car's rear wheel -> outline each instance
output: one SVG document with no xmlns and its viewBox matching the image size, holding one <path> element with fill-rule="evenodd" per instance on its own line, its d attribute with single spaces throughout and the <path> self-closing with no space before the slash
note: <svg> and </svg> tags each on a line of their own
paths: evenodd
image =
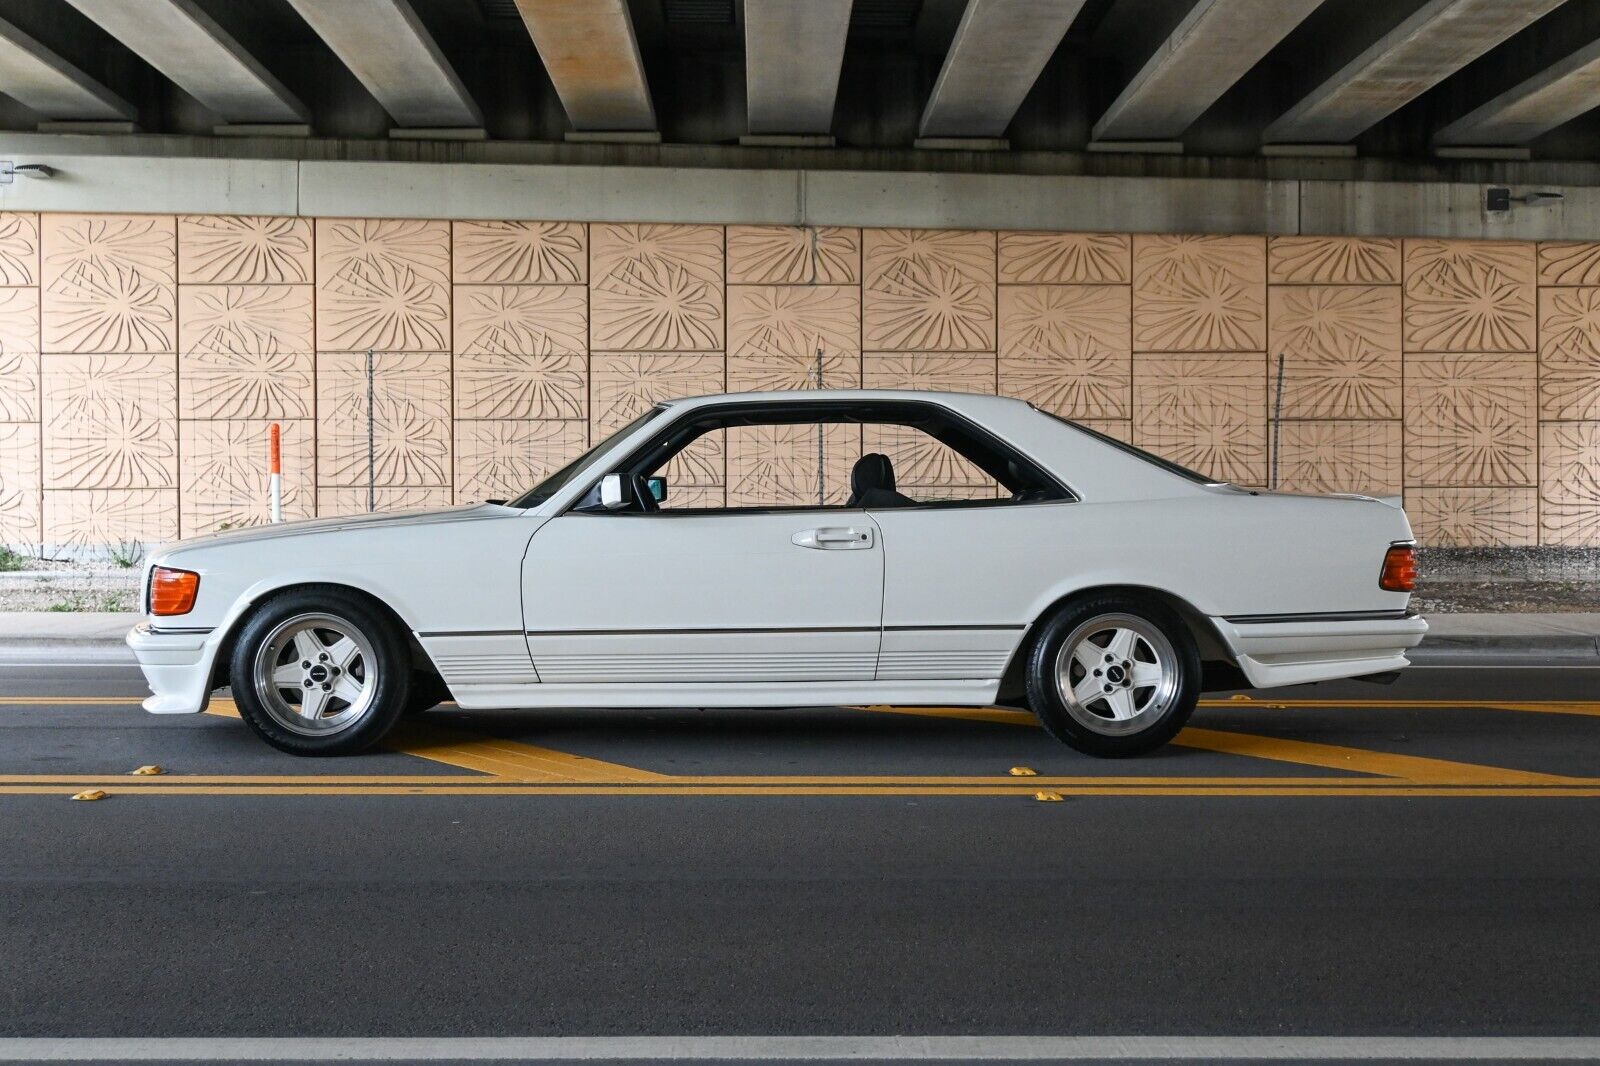
<svg viewBox="0 0 1600 1066">
<path fill-rule="evenodd" d="M 1029 654 L 1027 677 L 1028 702 L 1048 732 L 1076 750 L 1103 758 L 1146 753 L 1166 743 L 1183 727 L 1198 701 L 1201 667 L 1199 655 L 1183 621 L 1163 604 L 1130 596 L 1102 595 L 1067 603 L 1044 624 Z"/>
<path fill-rule="evenodd" d="M 231 685 L 241 716 L 255 732 L 275 748 L 299 755 L 339 755 L 356 753 L 376 744 L 388 731 L 407 706 L 411 670 L 406 647 L 387 618 L 361 598 L 335 590 L 288 593 L 263 605 L 246 623 L 237 640 L 230 666 Z"/>
</svg>

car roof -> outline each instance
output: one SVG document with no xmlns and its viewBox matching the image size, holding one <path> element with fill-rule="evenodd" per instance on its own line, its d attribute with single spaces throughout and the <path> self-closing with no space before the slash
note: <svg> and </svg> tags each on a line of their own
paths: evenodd
<svg viewBox="0 0 1600 1066">
<path fill-rule="evenodd" d="M 988 394 L 910 390 L 871 389 L 820 389 L 782 391 L 709 394 L 665 401 L 663 405 L 676 410 L 716 404 L 769 403 L 813 403 L 861 401 L 907 401 L 936 402 L 955 409 L 1025 409 L 1030 406 L 1026 401 Z"/>
</svg>

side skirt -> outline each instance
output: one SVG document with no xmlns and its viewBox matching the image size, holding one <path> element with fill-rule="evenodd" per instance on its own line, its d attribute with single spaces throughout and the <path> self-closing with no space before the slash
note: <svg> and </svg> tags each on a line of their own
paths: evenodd
<svg viewBox="0 0 1600 1066">
<path fill-rule="evenodd" d="M 452 685 L 457 705 L 467 709 L 610 707 L 640 708 L 659 707 L 819 707 L 849 704 L 875 704 L 985 706 L 993 704 L 999 690 L 999 680 L 802 682 L 710 684 L 706 683 Z"/>
</svg>

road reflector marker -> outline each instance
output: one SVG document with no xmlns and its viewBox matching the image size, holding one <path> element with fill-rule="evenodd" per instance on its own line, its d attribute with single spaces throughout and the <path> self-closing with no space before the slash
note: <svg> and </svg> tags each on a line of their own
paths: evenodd
<svg viewBox="0 0 1600 1066">
<path fill-rule="evenodd" d="M 1024 766 L 1014 766 L 1009 769 L 1009 774 L 1014 777 L 1031 776 L 1037 776 L 1037 771 L 1030 767 Z"/>
<path fill-rule="evenodd" d="M 1251 696 L 1244 694 L 1235 694 L 1230 697 L 1230 701 L 1246 702 L 1251 701 Z"/>
<path fill-rule="evenodd" d="M 154 776 L 161 775 L 165 773 L 164 769 L 158 765 L 142 765 L 129 773 L 134 776 Z"/>
<path fill-rule="evenodd" d="M 103 790 L 97 789 L 90 789 L 73 794 L 70 799 L 76 801 L 96 801 L 108 798 L 108 793 Z"/>
<path fill-rule="evenodd" d="M 1063 797 L 1059 792 L 1042 790 L 1035 792 L 1034 797 L 1035 801 L 1048 802 L 1063 802 Z"/>
</svg>

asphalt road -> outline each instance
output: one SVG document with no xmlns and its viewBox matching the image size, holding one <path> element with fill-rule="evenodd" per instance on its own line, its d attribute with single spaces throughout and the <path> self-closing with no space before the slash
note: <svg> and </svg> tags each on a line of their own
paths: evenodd
<svg viewBox="0 0 1600 1066">
<path fill-rule="evenodd" d="M 1417 668 L 1393 686 L 1324 685 L 1202 706 L 1186 744 L 1134 762 L 1079 757 L 1021 722 L 865 710 L 431 713 L 396 750 L 348 760 L 297 760 L 268 750 L 225 715 L 156 719 L 133 705 L 140 685 L 125 667 L 68 665 L 58 656 L 0 666 L 0 1037 L 1048 1034 L 1329 1036 L 1600 1036 L 1600 670 Z M 68 802 L 68 794 L 97 783 L 111 794 L 100 802 Z M 169 771 L 157 779 L 121 776 L 147 762 Z"/>
</svg>

